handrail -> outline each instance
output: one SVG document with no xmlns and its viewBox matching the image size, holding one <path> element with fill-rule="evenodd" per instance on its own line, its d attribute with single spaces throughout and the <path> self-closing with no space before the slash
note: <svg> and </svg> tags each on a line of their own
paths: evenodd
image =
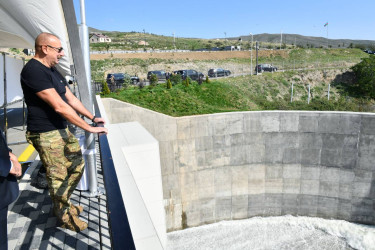
<svg viewBox="0 0 375 250">
<path fill-rule="evenodd" d="M 105 190 L 106 190 L 107 206 L 111 244 L 112 249 L 119 250 L 127 249 L 131 250 L 136 249 L 135 246 L 134 241 L 129 223 L 118 180 L 109 146 L 107 135 L 103 133 L 98 134 L 99 140 L 99 147 L 101 163 L 103 174 Z M 95 106 L 96 116 L 101 117 L 100 112 L 96 104 Z M 103 124 L 98 124 L 99 127 L 103 127 Z"/>
</svg>

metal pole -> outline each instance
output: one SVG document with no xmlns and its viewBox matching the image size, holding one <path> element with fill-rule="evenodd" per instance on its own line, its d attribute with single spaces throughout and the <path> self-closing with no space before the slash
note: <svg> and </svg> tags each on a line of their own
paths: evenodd
<svg viewBox="0 0 375 250">
<path fill-rule="evenodd" d="M 5 141 L 8 142 L 7 129 L 8 124 L 7 119 L 7 89 L 6 72 L 6 53 L 2 53 L 3 55 L 3 63 L 4 81 L 4 125 Z"/>
<path fill-rule="evenodd" d="M 310 83 L 308 86 L 308 105 L 310 101 Z"/>
<path fill-rule="evenodd" d="M 258 75 L 258 43 L 256 40 L 256 75 Z"/>
<path fill-rule="evenodd" d="M 88 193 L 83 192 L 82 194 L 89 197 L 95 197 L 100 195 L 104 193 L 104 189 L 98 187 L 96 162 L 94 134 L 89 132 L 85 131 L 85 145 L 87 153 L 85 158 L 87 163 L 87 167 L 89 183 L 89 188 Z M 89 106 L 85 107 L 92 113 L 94 113 L 93 100 L 91 84 L 91 79 L 90 56 L 89 47 L 88 28 L 86 24 L 85 9 L 85 4 L 84 0 L 80 0 L 81 12 L 81 32 L 82 46 L 84 62 L 86 70 L 86 74 L 89 96 L 88 100 Z"/>
<path fill-rule="evenodd" d="M 293 100 L 293 87 L 294 83 L 292 83 L 291 90 L 291 103 Z"/>
<path fill-rule="evenodd" d="M 328 86 L 328 101 L 330 97 L 330 83 Z"/>
<path fill-rule="evenodd" d="M 252 58 L 252 54 L 253 40 L 253 35 L 254 34 L 250 33 L 251 37 L 251 75 L 253 75 L 253 69 Z"/>
</svg>

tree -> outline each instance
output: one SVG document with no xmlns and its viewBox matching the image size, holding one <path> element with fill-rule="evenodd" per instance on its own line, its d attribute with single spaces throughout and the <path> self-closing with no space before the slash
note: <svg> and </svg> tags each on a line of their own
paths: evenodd
<svg viewBox="0 0 375 250">
<path fill-rule="evenodd" d="M 375 56 L 370 56 L 369 58 L 365 58 L 359 63 L 353 66 L 352 69 L 356 76 L 356 81 L 352 88 L 356 90 L 357 93 L 364 97 L 369 97 L 375 100 Z"/>
</svg>

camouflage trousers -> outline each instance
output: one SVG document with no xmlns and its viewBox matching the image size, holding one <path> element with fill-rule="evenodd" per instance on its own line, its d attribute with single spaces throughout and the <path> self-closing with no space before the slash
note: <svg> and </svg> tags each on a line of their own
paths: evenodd
<svg viewBox="0 0 375 250">
<path fill-rule="evenodd" d="M 41 160 L 46 169 L 46 176 L 48 184 L 50 196 L 53 202 L 55 215 L 61 220 L 64 214 L 68 213 L 71 206 L 70 197 L 80 180 L 83 173 L 84 163 L 79 143 L 75 136 L 67 129 L 62 129 L 42 133 L 26 132 L 26 138 L 28 143 L 32 144 L 39 154 Z"/>
</svg>

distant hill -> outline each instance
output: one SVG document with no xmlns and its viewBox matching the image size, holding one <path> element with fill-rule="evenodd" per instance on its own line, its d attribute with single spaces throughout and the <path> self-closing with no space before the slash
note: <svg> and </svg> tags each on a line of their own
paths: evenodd
<svg viewBox="0 0 375 250">
<path fill-rule="evenodd" d="M 304 36 L 296 34 L 282 34 L 282 42 L 289 45 L 291 44 L 299 46 L 307 47 L 312 45 L 314 47 L 321 47 L 319 46 L 327 47 L 327 44 L 335 48 L 338 47 L 347 47 L 351 44 L 356 45 L 361 45 L 367 47 L 375 47 L 375 41 L 371 40 L 362 40 L 340 39 L 329 39 L 322 37 Z M 257 41 L 271 43 L 280 43 L 281 34 L 271 34 L 265 33 L 261 34 L 253 35 L 253 41 Z M 250 41 L 252 36 L 248 35 L 249 36 L 245 36 L 226 38 L 229 40 L 239 40 L 240 38 L 244 41 Z"/>
<path fill-rule="evenodd" d="M 102 33 L 112 38 L 111 47 L 119 49 L 137 49 L 142 48 L 136 44 L 141 40 L 145 40 L 151 45 L 147 47 L 155 49 L 171 49 L 175 47 L 178 49 L 182 49 L 195 50 L 203 48 L 208 48 L 221 47 L 229 45 L 240 45 L 244 49 L 248 49 L 250 45 L 251 37 L 250 35 L 236 37 L 224 38 L 203 39 L 197 38 L 185 38 L 179 37 L 174 40 L 172 36 L 166 36 L 154 34 L 131 31 L 132 32 L 106 31 L 89 27 L 89 33 Z M 328 39 L 323 37 L 304 36 L 296 34 L 282 34 L 282 46 L 289 47 L 297 46 L 305 48 L 325 48 L 329 47 L 334 48 L 340 48 L 355 47 L 363 49 L 369 48 L 370 49 L 375 50 L 375 41 L 371 40 L 332 39 Z M 253 42 L 257 41 L 261 43 L 260 48 L 272 48 L 280 46 L 280 34 L 269 34 L 266 33 L 253 35 Z M 100 44 L 95 47 L 101 46 Z"/>
</svg>

